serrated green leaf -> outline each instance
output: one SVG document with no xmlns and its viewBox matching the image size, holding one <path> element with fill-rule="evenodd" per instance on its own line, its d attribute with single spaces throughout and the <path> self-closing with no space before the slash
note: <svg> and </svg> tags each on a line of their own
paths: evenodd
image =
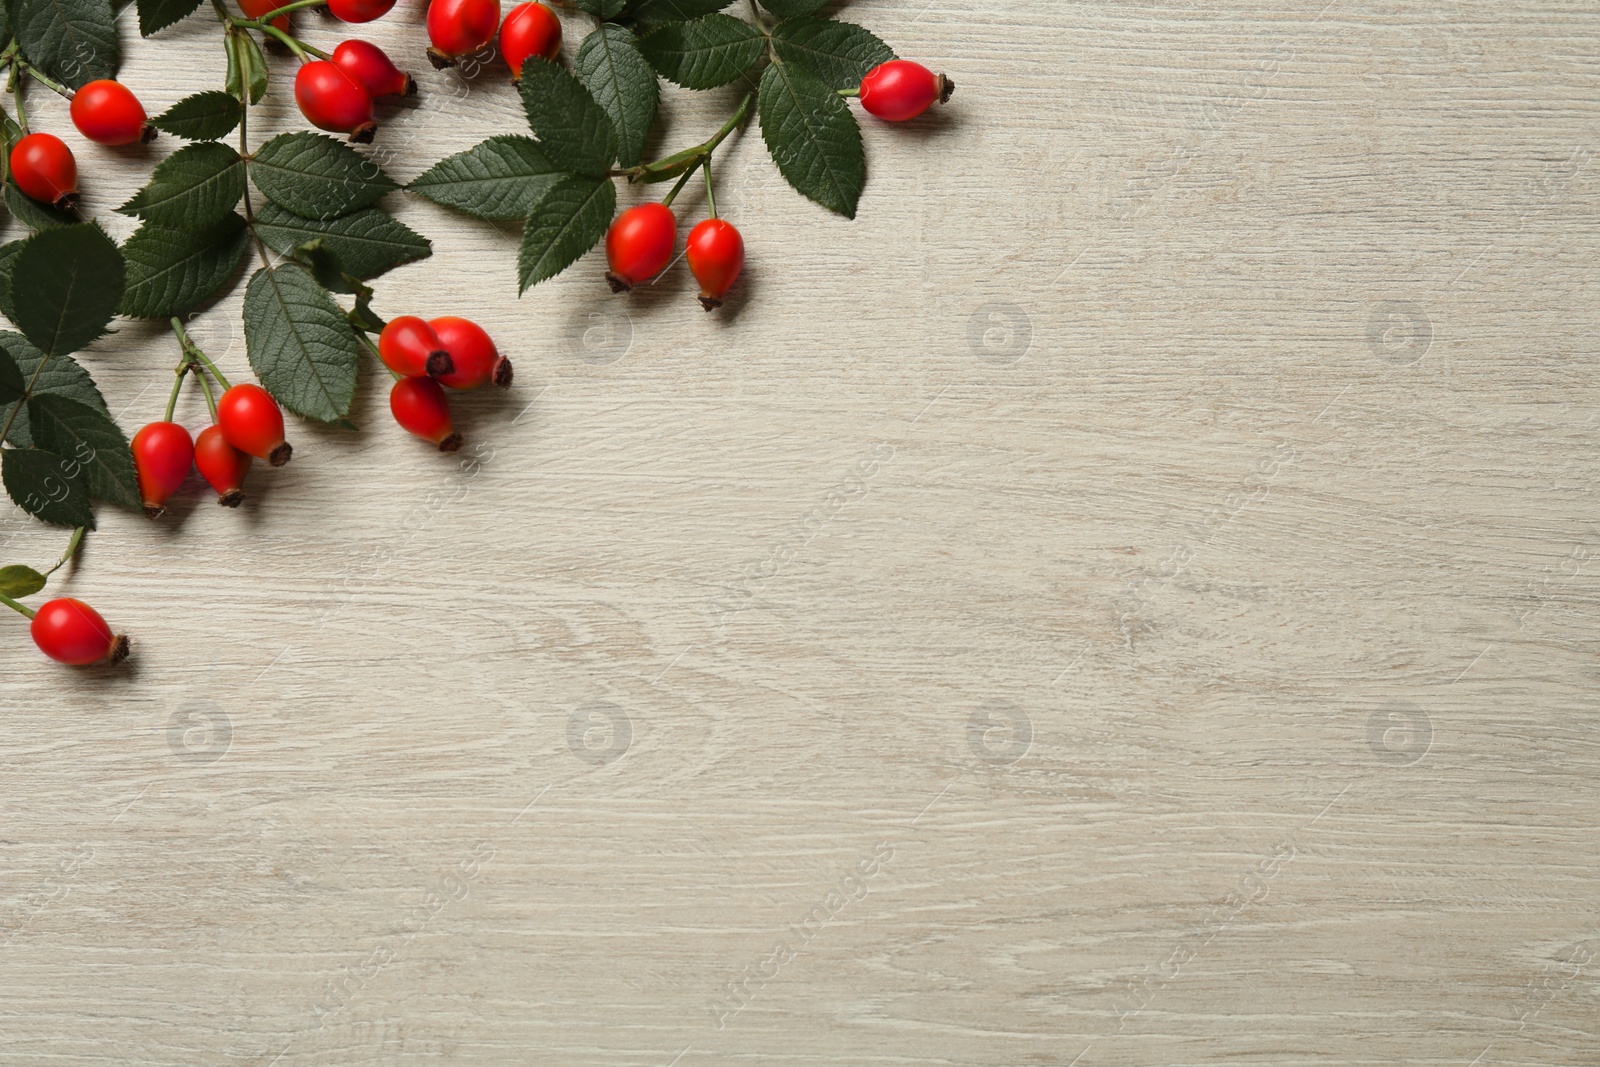
<svg viewBox="0 0 1600 1067">
<path fill-rule="evenodd" d="M 76 351 L 103 334 L 121 300 L 124 284 L 124 260 L 118 247 L 97 225 L 86 223 L 43 231 L 30 237 L 14 261 L 12 292 L 16 325 L 32 344 L 47 355 L 59 355 Z"/>
<path fill-rule="evenodd" d="M 812 14 L 824 6 L 830 0 L 760 0 L 762 7 L 782 19 L 795 18 Z"/>
<path fill-rule="evenodd" d="M 12 501 L 44 522 L 70 527 L 83 526 L 94 528 L 94 519 L 83 474 L 65 458 L 47 451 L 30 448 L 12 448 L 0 451 L 0 479 Z"/>
<path fill-rule="evenodd" d="M 247 90 L 250 104 L 259 103 L 266 91 L 269 72 L 265 57 L 255 39 L 246 31 L 237 31 L 224 38 L 227 63 L 225 90 L 243 101 Z"/>
<path fill-rule="evenodd" d="M 31 432 L 36 445 L 63 458 L 81 471 L 89 496 L 134 509 L 140 508 L 140 493 L 128 439 L 110 416 L 76 400 L 53 394 L 32 396 L 28 401 Z"/>
<path fill-rule="evenodd" d="M 616 201 L 615 187 L 610 179 L 568 175 L 554 186 L 526 221 L 519 256 L 519 292 L 564 270 L 595 245 L 604 236 L 614 214 Z"/>
<path fill-rule="evenodd" d="M 610 23 L 601 25 L 586 37 L 578 53 L 575 64 L 576 73 L 610 117 L 617 137 L 617 161 L 622 168 L 637 165 L 658 106 L 659 84 L 655 72 L 635 46 L 633 33 L 622 27 Z"/>
<path fill-rule="evenodd" d="M 341 309 L 303 266 L 285 264 L 257 271 L 248 285 L 243 306 L 248 359 L 265 388 L 285 407 L 302 416 L 330 423 L 346 415 L 353 399 L 360 359 L 358 342 Z"/>
<path fill-rule="evenodd" d="M 15 34 L 23 55 L 45 73 L 75 89 L 92 80 L 115 78 L 120 58 L 114 15 L 109 0 L 12 0 L 9 6 Z"/>
<path fill-rule="evenodd" d="M 203 141 L 184 146 L 157 165 L 149 182 L 127 202 L 117 209 L 119 213 L 138 216 L 145 221 L 173 228 L 200 229 L 208 227 L 232 212 L 245 192 L 245 163 L 230 145 Z"/>
<path fill-rule="evenodd" d="M 157 128 L 175 136 L 194 141 L 218 140 L 236 128 L 242 116 L 242 108 L 237 97 L 217 89 L 194 94 L 184 98 L 150 121 Z"/>
<path fill-rule="evenodd" d="M 0 594 L 16 599 L 27 597 L 42 590 L 46 584 L 46 577 L 32 568 L 22 565 L 9 565 L 0 568 Z"/>
<path fill-rule="evenodd" d="M 748 23 L 729 15 L 714 13 L 686 22 L 666 24 L 640 39 L 638 48 L 660 75 L 689 89 L 709 89 L 729 83 L 751 68 L 763 54 L 766 39 L 760 31 Z"/>
<path fill-rule="evenodd" d="M 27 383 L 15 361 L 0 347 L 0 411 L 23 396 L 27 387 Z"/>
<path fill-rule="evenodd" d="M 876 66 L 895 58 L 894 51 L 868 30 L 852 23 L 823 18 L 803 17 L 780 23 L 773 32 L 774 50 L 780 60 L 800 64 L 836 90 L 857 87 L 865 75 Z"/>
<path fill-rule="evenodd" d="M 204 0 L 136 0 L 140 34 L 146 37 L 182 19 L 197 9 Z"/>
<path fill-rule="evenodd" d="M 14 304 L 12 300 L 12 276 L 15 258 L 25 242 L 21 240 L 15 240 L 0 246 L 0 311 L 6 318 L 15 321 Z"/>
<path fill-rule="evenodd" d="M 617 155 L 617 139 L 610 117 L 584 84 L 565 68 L 539 58 L 532 58 L 524 63 L 519 84 L 522 101 L 530 125 L 546 155 L 556 166 L 575 173 L 595 176 L 604 174 Z"/>
<path fill-rule="evenodd" d="M 122 245 L 127 271 L 127 283 L 119 312 L 134 318 L 169 319 L 205 302 L 234 275 L 248 247 L 248 234 L 243 217 L 233 213 L 204 230 L 179 230 L 146 223 Z"/>
<path fill-rule="evenodd" d="M 431 201 L 487 220 L 524 219 L 563 174 L 549 159 L 536 141 L 522 135 L 502 135 L 489 138 L 467 151 L 444 158 L 411 182 L 406 188 Z"/>
<path fill-rule="evenodd" d="M 424 258 L 431 254 L 431 245 L 428 240 L 380 209 L 369 208 L 329 221 L 307 220 L 273 204 L 265 204 L 256 214 L 255 231 L 270 248 L 286 254 L 308 241 L 320 238 L 324 246 L 337 257 L 342 270 L 359 279 L 373 278 L 401 264 Z"/>
<path fill-rule="evenodd" d="M 762 78 L 757 101 L 762 135 L 779 170 L 794 188 L 818 204 L 852 219 L 865 181 L 865 158 L 859 128 L 847 105 L 827 83 L 796 64 L 780 62 L 770 65 Z"/>
<path fill-rule="evenodd" d="M 331 219 L 373 205 L 385 194 L 400 187 L 375 164 L 348 145 L 323 134 L 303 131 L 281 134 L 266 142 L 255 154 L 249 168 L 252 181 L 266 197 L 286 209 L 307 219 Z"/>
<path fill-rule="evenodd" d="M 626 5 L 626 0 L 574 0 L 577 7 L 581 10 L 597 19 L 610 19 L 616 17 Z"/>
<path fill-rule="evenodd" d="M 7 182 L 3 194 L 5 205 L 11 214 L 30 229 L 36 231 L 75 224 L 83 220 L 74 212 L 58 210 L 50 206 L 31 199 L 21 192 L 14 184 Z"/>
<path fill-rule="evenodd" d="M 633 19 L 641 26 L 654 27 L 665 23 L 687 21 L 722 10 L 728 6 L 731 0 L 643 0 L 631 12 Z"/>
<path fill-rule="evenodd" d="M 92 378 L 85 369 L 69 356 L 59 356 L 48 360 L 19 334 L 0 331 L 0 347 L 16 366 L 25 384 L 31 382 L 30 394 L 35 396 L 49 394 L 67 396 L 108 414 L 108 409 Z M 5 441 L 23 449 L 34 444 L 30 431 L 27 407 L 24 402 L 13 414 L 14 405 L 0 404 L 0 427 L 10 420 L 10 428 Z"/>
</svg>

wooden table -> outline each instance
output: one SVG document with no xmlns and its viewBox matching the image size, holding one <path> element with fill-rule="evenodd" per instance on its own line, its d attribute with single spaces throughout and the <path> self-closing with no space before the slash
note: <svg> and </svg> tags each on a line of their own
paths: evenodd
<svg viewBox="0 0 1600 1067">
<path fill-rule="evenodd" d="M 110 510 L 62 589 L 91 600 L 135 637 L 132 669 L 75 673 L 44 662 L 6 621 L 0 904 L 0 1063 L 630 1065 L 1593 1064 L 1600 1060 L 1599 532 L 1595 369 L 1600 9 L 1584 3 L 973 4 L 856 2 L 845 14 L 958 81 L 951 105 L 910 127 L 866 126 L 871 178 L 855 223 L 828 215 L 784 186 L 751 128 L 723 164 L 719 205 L 748 235 L 748 279 L 721 314 L 703 315 L 683 269 L 628 299 L 607 293 L 597 258 L 517 299 L 514 234 L 397 194 L 388 201 L 436 250 L 379 284 L 379 311 L 473 316 L 517 361 L 516 387 L 459 405 L 469 445 L 457 460 L 432 454 L 391 425 L 379 374 L 366 377 L 355 433 L 297 425 L 293 464 L 254 476 L 252 502 L 227 512 L 197 489 L 160 524 Z M 500 70 L 468 82 L 420 65 L 421 9 L 410 6 L 366 34 L 413 62 L 424 96 L 386 121 L 375 155 L 399 179 L 522 120 Z M 155 110 L 222 77 L 214 26 L 198 18 L 141 43 L 127 14 L 125 77 Z M 127 427 L 157 417 L 176 352 L 168 333 L 131 323 L 84 355 Z M 132 222 L 111 213 L 173 141 L 142 150 L 81 149 L 87 203 L 120 238 Z M 672 91 L 666 151 L 715 127 L 730 96 Z M 226 369 L 244 370 L 239 288 L 193 329 Z M 48 563 L 63 538 L 9 511 L 3 562 Z M 267 126 L 297 127 L 281 59 Z M 308 38 L 331 46 L 339 31 L 311 17 Z M 37 123 L 66 121 L 35 92 Z"/>
</svg>

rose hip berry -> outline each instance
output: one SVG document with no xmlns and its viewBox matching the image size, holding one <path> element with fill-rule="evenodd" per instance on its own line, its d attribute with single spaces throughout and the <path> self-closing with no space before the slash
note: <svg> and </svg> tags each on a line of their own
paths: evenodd
<svg viewBox="0 0 1600 1067">
<path fill-rule="evenodd" d="M 193 463 L 194 445 L 188 430 L 176 422 L 152 422 L 137 432 L 130 443 L 135 464 L 145 513 L 152 518 L 158 517 L 165 510 L 164 505 L 185 480 Z"/>
<path fill-rule="evenodd" d="M 416 92 L 415 83 L 411 76 L 399 70 L 381 48 L 361 40 L 347 40 L 336 46 L 331 59 L 349 78 L 365 88 L 373 98 L 388 96 L 410 96 Z"/>
<path fill-rule="evenodd" d="M 247 18 L 255 19 L 287 4 L 290 0 L 239 0 L 239 5 L 242 12 Z M 271 25 L 281 31 L 287 31 L 289 27 L 289 15 L 283 15 L 272 20 Z"/>
<path fill-rule="evenodd" d="M 942 74 L 936 74 L 922 65 L 906 60 L 891 60 L 872 69 L 860 82 L 859 95 L 863 108 L 880 119 L 897 122 L 909 120 L 923 113 L 936 101 L 946 102 L 955 89 L 954 83 Z"/>
<path fill-rule="evenodd" d="M 228 507 L 238 507 L 244 498 L 242 483 L 252 463 L 252 458 L 229 443 L 219 426 L 213 425 L 202 430 L 195 441 L 194 452 L 195 465 L 205 479 L 219 494 L 217 504 Z"/>
<path fill-rule="evenodd" d="M 453 371 L 454 364 L 442 341 L 426 321 L 417 316 L 407 315 L 390 320 L 379 336 L 378 349 L 381 360 L 394 372 L 410 377 L 445 375 Z"/>
<path fill-rule="evenodd" d="M 217 402 L 217 423 L 228 443 L 243 452 L 266 461 L 274 467 L 281 466 L 291 458 L 293 448 L 284 440 L 284 424 L 281 412 L 276 402 L 266 390 L 254 384 L 244 383 L 230 387 Z"/>
<path fill-rule="evenodd" d="M 461 446 L 461 435 L 454 431 L 449 406 L 443 389 L 436 380 L 426 377 L 407 377 L 396 380 L 390 395 L 391 412 L 399 425 L 412 434 L 437 446 L 440 452 L 454 452 Z"/>
<path fill-rule="evenodd" d="M 154 139 L 157 132 L 154 126 L 148 124 L 145 110 L 135 95 L 125 86 L 114 80 L 103 79 L 89 82 L 75 92 L 70 103 L 70 116 L 74 125 L 83 136 L 97 144 L 119 146 Z"/>
<path fill-rule="evenodd" d="M 452 65 L 458 57 L 476 52 L 493 39 L 500 22 L 500 0 L 432 0 L 427 10 L 426 23 L 431 46 L 428 50 L 431 63 L 440 70 Z"/>
<path fill-rule="evenodd" d="M 446 316 L 430 320 L 427 325 L 432 329 L 452 361 L 452 370 L 436 376 L 440 383 L 453 389 L 468 390 L 491 384 L 501 387 L 510 386 L 514 374 L 509 360 L 499 354 L 491 338 L 482 328 L 469 320 L 460 317 Z"/>
<path fill-rule="evenodd" d="M 83 601 L 71 598 L 59 598 L 47 602 L 38 609 L 30 625 L 30 634 L 37 647 L 48 657 L 58 662 L 78 666 L 94 664 L 104 661 L 119 662 L 128 655 L 129 643 L 125 636 L 116 635 L 100 614 Z"/>
<path fill-rule="evenodd" d="M 371 95 L 365 86 L 353 78 L 334 62 L 318 60 L 304 64 L 296 75 L 294 93 L 297 104 L 307 120 L 320 129 L 348 134 L 352 142 L 369 144 L 378 128 L 373 119 L 373 103 Z"/>
<path fill-rule="evenodd" d="M 30 134 L 20 139 L 11 150 L 9 161 L 11 174 L 19 189 L 29 197 L 61 209 L 71 208 L 78 200 L 76 164 L 70 149 L 56 136 L 43 132 Z"/>
<path fill-rule="evenodd" d="M 500 30 L 499 38 L 500 50 L 510 69 L 514 80 L 520 79 L 522 65 L 528 58 L 536 56 L 553 62 L 559 55 L 562 37 L 561 23 L 553 11 L 542 3 L 529 2 L 519 4 L 508 13 Z"/>
<path fill-rule="evenodd" d="M 385 14 L 393 8 L 396 0 L 328 0 L 328 11 L 340 20 L 347 23 L 363 23 L 373 21 Z"/>
<path fill-rule="evenodd" d="M 702 220 L 691 230 L 686 243 L 686 258 L 691 271 L 701 287 L 699 300 L 708 313 L 721 305 L 723 298 L 736 282 L 744 262 L 744 244 L 741 234 L 733 225 L 720 218 Z"/>
<path fill-rule="evenodd" d="M 669 207 L 657 202 L 647 202 L 625 210 L 610 226 L 605 241 L 609 270 L 606 276 L 614 292 L 620 292 L 653 279 L 671 260 L 675 243 L 675 217 Z"/>
</svg>

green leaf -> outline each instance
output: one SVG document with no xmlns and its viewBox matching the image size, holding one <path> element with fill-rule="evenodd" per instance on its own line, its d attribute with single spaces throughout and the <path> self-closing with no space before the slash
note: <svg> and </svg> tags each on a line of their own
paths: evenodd
<svg viewBox="0 0 1600 1067">
<path fill-rule="evenodd" d="M 31 396 L 50 394 L 72 398 L 106 413 L 108 409 L 92 378 L 85 369 L 69 356 L 58 356 L 39 365 L 46 358 L 19 334 L 0 331 L 0 347 L 16 366 L 24 383 L 32 382 Z M 0 405 L 0 427 L 10 421 L 10 429 L 6 436 L 6 442 L 24 448 L 34 445 L 30 431 L 27 407 L 25 403 L 12 414 L 13 405 Z"/>
<path fill-rule="evenodd" d="M 774 49 L 779 60 L 800 64 L 836 90 L 857 87 L 865 75 L 876 66 L 895 58 L 893 50 L 871 32 L 855 24 L 823 18 L 804 17 L 780 23 L 773 32 Z"/>
<path fill-rule="evenodd" d="M 82 221 L 74 212 L 58 210 L 50 206 L 31 199 L 21 192 L 14 184 L 7 182 L 3 194 L 6 207 L 14 217 L 32 230 L 38 231 L 56 227 L 73 225 Z"/>
<path fill-rule="evenodd" d="M 639 48 L 658 73 L 681 86 L 692 89 L 709 89 L 729 83 L 751 68 L 765 50 L 765 37 L 752 25 L 729 15 L 713 13 L 688 22 L 666 24 L 640 39 Z"/>
<path fill-rule="evenodd" d="M 140 507 L 141 499 L 128 439 L 110 416 L 88 405 L 60 395 L 45 394 L 30 398 L 28 404 L 31 432 L 36 445 L 65 459 L 79 468 L 90 496 L 135 509 Z"/>
<path fill-rule="evenodd" d="M 758 98 L 761 133 L 780 172 L 797 191 L 833 211 L 853 219 L 865 179 L 865 159 L 859 127 L 846 104 L 828 84 L 794 63 L 773 63 L 763 75 Z"/>
<path fill-rule="evenodd" d="M 10 565 L 0 568 L 0 594 L 16 599 L 34 595 L 46 586 L 46 577 L 33 569 L 22 565 Z"/>
<path fill-rule="evenodd" d="M 612 24 L 602 24 L 584 40 L 576 58 L 575 69 L 578 76 L 610 117 L 617 137 L 617 161 L 622 168 L 637 165 L 658 106 L 659 85 L 655 72 L 635 46 L 633 34 L 625 28 Z"/>
<path fill-rule="evenodd" d="M 595 245 L 605 234 L 615 210 L 616 198 L 615 187 L 610 179 L 568 175 L 555 185 L 526 221 L 519 255 L 519 294 L 534 284 L 554 276 L 569 266 Z"/>
<path fill-rule="evenodd" d="M 190 14 L 199 7 L 202 0 L 136 0 L 139 25 L 141 35 L 147 37 L 160 30 L 175 23 Z"/>
<path fill-rule="evenodd" d="M 0 347 L 0 405 L 8 406 L 26 394 L 27 383 L 16 363 L 4 349 Z"/>
<path fill-rule="evenodd" d="M 242 101 L 248 88 L 250 104 L 259 103 L 266 91 L 269 72 L 265 57 L 255 40 L 248 32 L 240 31 L 231 34 L 224 40 L 227 59 L 227 71 L 225 81 L 225 90 Z"/>
<path fill-rule="evenodd" d="M 21 250 L 25 242 L 21 240 L 15 240 L 0 246 L 0 311 L 6 318 L 14 321 L 15 315 L 14 304 L 12 300 L 12 279 L 15 257 Z"/>
<path fill-rule="evenodd" d="M 144 221 L 175 228 L 203 229 L 222 219 L 234 209 L 245 192 L 245 163 L 230 145 L 204 141 L 184 146 L 157 165 L 149 182 L 117 211 L 123 214 L 139 216 Z"/>
<path fill-rule="evenodd" d="M 761 6 L 768 11 L 782 19 L 795 18 L 812 14 L 824 6 L 829 0 L 761 0 Z"/>
<path fill-rule="evenodd" d="M 431 201 L 487 220 L 524 219 L 564 173 L 553 165 L 537 142 L 521 134 L 494 136 L 467 151 L 444 158 L 406 187 Z"/>
<path fill-rule="evenodd" d="M 616 17 L 622 10 L 626 4 L 626 0 L 574 0 L 577 7 L 581 10 L 597 19 L 610 19 Z"/>
<path fill-rule="evenodd" d="M 248 285 L 243 307 L 248 360 L 264 385 L 286 408 L 304 417 L 331 423 L 347 414 L 353 398 L 360 358 L 357 340 L 341 309 L 305 268 L 292 263 L 258 270 Z"/>
<path fill-rule="evenodd" d="M 266 142 L 256 153 L 250 166 L 250 176 L 259 190 L 271 201 L 307 219 L 330 219 L 373 205 L 386 193 L 400 187 L 375 164 L 348 145 L 323 134 L 303 131 L 281 134 Z"/>
<path fill-rule="evenodd" d="M 69 527 L 84 526 L 94 529 L 94 519 L 82 471 L 72 462 L 51 452 L 29 448 L 13 448 L 0 451 L 0 478 L 9 496 L 21 508 L 45 522 Z"/>
<path fill-rule="evenodd" d="M 584 84 L 564 68 L 542 59 L 530 59 L 523 64 L 519 86 L 527 118 L 547 157 L 561 169 L 588 175 L 603 175 L 617 155 L 617 140 L 611 119 Z"/>
<path fill-rule="evenodd" d="M 342 270 L 360 279 L 375 277 L 401 264 L 431 255 L 431 245 L 428 240 L 380 209 L 369 208 L 329 221 L 304 219 L 274 204 L 265 204 L 256 214 L 255 231 L 268 246 L 287 255 L 303 243 L 320 238 L 323 246 L 336 256 Z"/>
<path fill-rule="evenodd" d="M 234 275 L 248 247 L 248 234 L 243 217 L 232 213 L 206 229 L 181 230 L 145 223 L 122 246 L 127 268 L 127 283 L 119 311 L 130 317 L 165 320 L 205 302 Z"/>
<path fill-rule="evenodd" d="M 30 342 L 47 355 L 59 355 L 79 350 L 104 332 L 121 300 L 124 284 L 124 259 L 114 242 L 95 224 L 86 223 L 43 231 L 29 238 L 14 260 L 12 294 L 16 315 L 13 321 Z"/>
<path fill-rule="evenodd" d="M 188 140 L 216 140 L 226 135 L 236 128 L 242 116 L 242 108 L 237 98 L 227 92 L 213 90 L 197 93 L 182 99 L 150 122 L 160 130 Z"/>
<path fill-rule="evenodd" d="M 631 13 L 635 21 L 642 26 L 654 27 L 665 23 L 687 21 L 722 10 L 728 6 L 731 0 L 642 0 Z"/>
<path fill-rule="evenodd" d="M 90 81 L 115 77 L 120 59 L 116 27 L 110 0 L 15 0 L 9 5 L 15 35 L 24 56 L 45 73 L 75 89 Z"/>
</svg>

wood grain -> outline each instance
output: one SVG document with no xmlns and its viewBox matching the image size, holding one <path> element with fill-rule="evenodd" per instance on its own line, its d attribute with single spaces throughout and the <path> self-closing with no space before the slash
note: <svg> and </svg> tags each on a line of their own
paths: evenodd
<svg viewBox="0 0 1600 1067">
<path fill-rule="evenodd" d="M 860 1 L 847 14 L 960 84 L 948 108 L 906 128 L 866 127 L 871 176 L 857 222 L 830 217 L 786 188 L 749 130 L 722 164 L 718 207 L 748 235 L 748 279 L 719 316 L 701 314 L 682 269 L 628 300 L 609 295 L 595 258 L 517 300 L 514 233 L 396 195 L 392 207 L 435 242 L 434 256 L 382 280 L 379 312 L 465 313 L 489 327 L 518 365 L 512 394 L 465 399 L 466 465 L 431 455 L 389 425 L 378 375 L 364 381 L 357 434 L 296 427 L 296 457 L 235 514 L 191 497 L 161 524 L 110 513 L 65 583 L 135 635 L 134 669 L 72 674 L 36 659 L 12 625 L 0 685 L 7 717 L 0 858 L 0 1063 L 766 1065 L 1593 1064 L 1599 1059 L 1600 529 L 1595 517 L 1598 10 L 1589 4 L 1322 0 L 1002 5 Z M 364 34 L 410 60 L 424 95 L 387 119 L 376 153 L 398 180 L 521 120 L 513 92 L 492 68 L 470 83 L 420 64 L 421 10 L 410 1 Z M 221 52 L 203 19 L 139 42 L 127 14 L 125 77 L 155 110 L 222 77 Z M 160 331 L 129 324 L 85 355 L 125 425 L 156 417 L 175 350 Z M 143 150 L 83 150 L 86 200 L 120 237 L 129 221 L 110 214 L 171 141 Z M 729 94 L 669 92 L 662 151 L 699 139 L 727 113 Z M 236 295 L 195 321 L 196 336 L 229 370 L 245 367 Z M 47 562 L 61 540 L 13 512 L 0 520 L 5 562 Z M 261 135 L 297 124 L 281 93 L 264 106 Z M 66 126 L 63 110 L 34 92 L 36 124 Z M 311 41 L 331 45 L 337 28 L 307 17 Z M 569 57 L 586 20 L 567 14 Z"/>
</svg>

